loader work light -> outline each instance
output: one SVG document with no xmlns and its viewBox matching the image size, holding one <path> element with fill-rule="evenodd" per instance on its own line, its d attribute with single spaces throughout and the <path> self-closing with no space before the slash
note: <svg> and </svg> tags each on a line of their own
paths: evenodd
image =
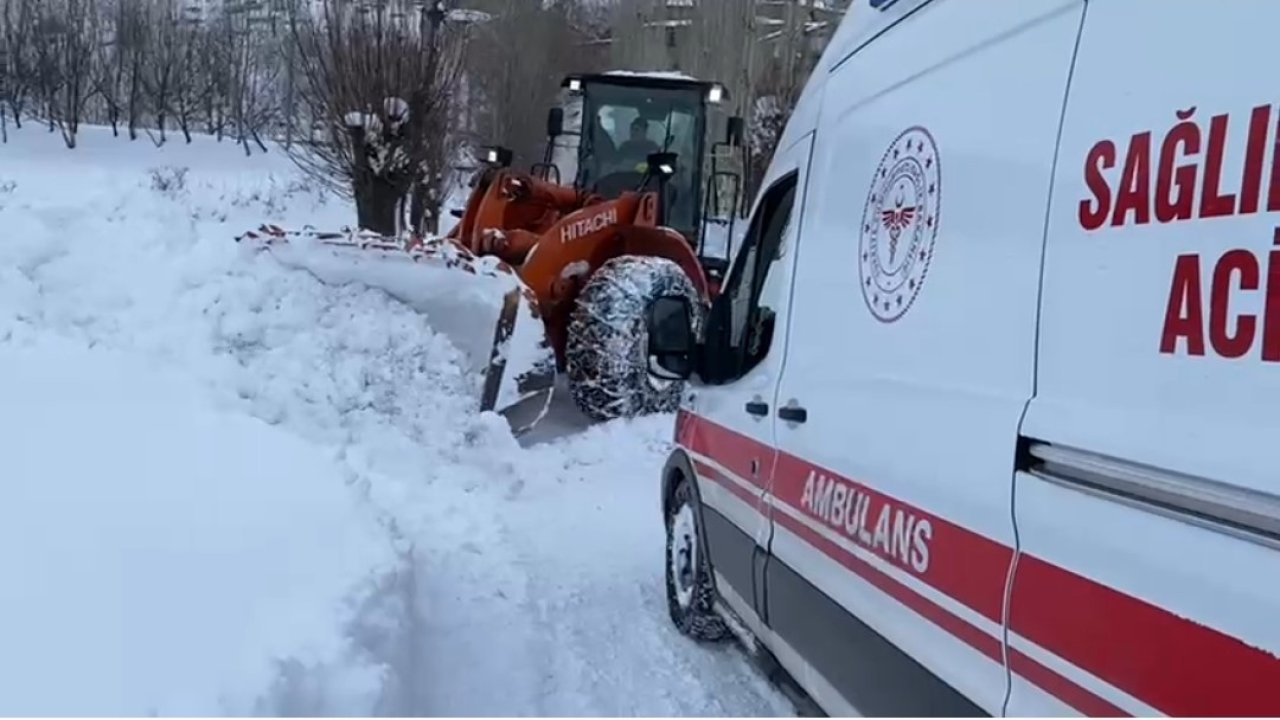
<svg viewBox="0 0 1280 720">
<path fill-rule="evenodd" d="M 721 103 L 724 97 L 724 89 L 723 85 L 717 84 L 713 84 L 709 89 L 707 95 L 707 101 L 711 104 L 717 104 Z"/>
<path fill-rule="evenodd" d="M 568 89 L 572 92 L 580 92 L 582 88 L 582 82 L 579 78 L 574 78 L 569 80 L 568 85 Z"/>
<path fill-rule="evenodd" d="M 509 167 L 513 159 L 513 154 L 511 150 L 501 146 L 490 146 L 482 149 L 482 154 L 483 162 L 491 166 L 498 167 Z"/>
<path fill-rule="evenodd" d="M 650 154 L 647 159 L 647 164 L 653 174 L 663 181 L 669 180 L 676 173 L 677 154 L 672 152 L 660 152 Z"/>
</svg>

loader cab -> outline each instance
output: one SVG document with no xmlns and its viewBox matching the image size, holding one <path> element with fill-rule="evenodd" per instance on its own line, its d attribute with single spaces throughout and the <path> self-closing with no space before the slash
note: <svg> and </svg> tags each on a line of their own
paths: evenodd
<svg viewBox="0 0 1280 720">
<path fill-rule="evenodd" d="M 573 186 L 609 198 L 645 185 L 656 190 L 659 184 L 649 175 L 648 156 L 657 153 L 675 153 L 675 171 L 661 183 L 662 223 L 682 234 L 698 253 L 713 282 L 720 280 L 728 266 L 731 237 L 741 191 L 741 120 L 728 115 L 728 92 L 722 85 L 680 76 L 631 73 L 571 75 L 561 84 L 571 98 L 581 104 L 581 121 Z"/>
</svg>

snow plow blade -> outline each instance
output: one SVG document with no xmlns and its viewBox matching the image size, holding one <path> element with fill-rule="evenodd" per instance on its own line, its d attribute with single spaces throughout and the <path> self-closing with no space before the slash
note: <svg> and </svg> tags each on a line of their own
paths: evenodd
<svg viewBox="0 0 1280 720">
<path fill-rule="evenodd" d="M 267 253 L 285 266 L 304 270 L 329 285 L 358 284 L 381 290 L 425 316 L 431 328 L 448 338 L 464 357 L 480 411 L 494 411 L 504 416 L 516 434 L 529 430 L 547 413 L 556 380 L 555 355 L 547 339 L 535 295 L 524 285 L 511 267 L 493 257 L 479 257 L 453 241 L 442 238 L 393 238 L 365 232 L 324 233 L 309 228 L 290 232 L 274 226 L 264 226 L 236 238 L 237 242 Z"/>
</svg>

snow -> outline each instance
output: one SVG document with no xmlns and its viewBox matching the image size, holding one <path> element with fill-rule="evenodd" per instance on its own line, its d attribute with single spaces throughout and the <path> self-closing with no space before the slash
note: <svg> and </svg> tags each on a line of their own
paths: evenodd
<svg viewBox="0 0 1280 720">
<path fill-rule="evenodd" d="M 262 223 L 337 229 L 351 220 L 351 208 L 313 189 L 278 151 L 246 158 L 239 146 L 198 137 L 194 145 L 133 143 L 87 127 L 78 150 L 65 150 L 58 136 L 29 126 L 0 146 L 0 433 L 0 567 L 6 587 L 0 603 L 0 714 L 390 714 L 781 715 L 795 712 L 732 645 L 703 647 L 678 635 L 666 617 L 657 475 L 670 446 L 672 417 L 657 416 L 590 427 L 559 399 L 555 418 L 518 442 L 497 415 L 478 413 L 464 354 L 425 315 L 369 283 L 330 283 L 232 241 Z"/>
<path fill-rule="evenodd" d="M 645 71 L 623 70 L 611 70 L 603 74 L 607 75 L 654 78 L 657 79 L 665 79 L 678 80 L 697 81 L 697 78 L 679 71 L 665 71 L 653 70 Z"/>
<path fill-rule="evenodd" d="M 403 568 L 385 531 L 354 502 L 341 467 L 294 436 L 245 415 L 213 409 L 191 381 L 129 355 L 62 338 L 42 337 L 27 345 L 0 347 L 0 432 L 6 440 L 4 502 L 0 504 L 0 567 L 5 568 L 6 591 L 0 595 L 0 674 L 4 688 L 0 706 L 5 714 L 200 714 L 212 710 L 240 714 L 251 711 L 281 677 L 279 663 L 298 664 L 326 681 L 304 704 L 357 713 L 374 706 L 381 689 L 380 669 L 358 659 L 342 625 L 353 620 L 346 601 L 370 596 L 378 579 L 392 580 Z M 283 712 L 291 708 L 283 702 L 260 709 Z"/>
<path fill-rule="evenodd" d="M 447 17 L 450 22 L 467 23 L 478 23 L 487 22 L 493 19 L 493 15 L 482 11 L 467 9 L 449 9 Z"/>
<path fill-rule="evenodd" d="M 419 312 L 437 334 L 443 335 L 460 354 L 451 361 L 470 381 L 469 395 L 480 400 L 487 366 L 490 362 L 494 331 L 499 320 L 505 293 L 522 288 L 517 278 L 493 257 L 462 257 L 459 246 L 432 238 L 422 247 L 407 251 L 395 242 L 373 236 L 374 240 L 394 248 L 388 251 L 362 249 L 355 244 L 369 242 L 362 233 L 342 238 L 343 245 L 328 244 L 297 232 L 286 243 L 264 245 L 274 258 L 287 266 L 304 270 L 329 285 L 357 284 L 376 288 Z M 518 377 L 554 365 L 554 354 L 544 339 L 543 324 L 522 294 L 512 332 L 503 348 L 506 365 L 494 407 L 500 410 L 521 400 Z"/>
</svg>

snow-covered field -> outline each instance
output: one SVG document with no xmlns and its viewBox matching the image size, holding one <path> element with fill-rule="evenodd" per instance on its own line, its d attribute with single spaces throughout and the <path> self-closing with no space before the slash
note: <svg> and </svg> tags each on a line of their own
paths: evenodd
<svg viewBox="0 0 1280 720">
<path fill-rule="evenodd" d="M 232 237 L 263 222 L 336 228 L 351 220 L 349 207 L 308 187 L 280 152 L 246 158 L 237 147 L 203 138 L 158 148 L 88 128 L 75 152 L 64 149 L 58 137 L 32 127 L 0 146 L 0 607 L 0 714 L 411 714 L 776 715 L 794 712 L 733 646 L 700 647 L 678 635 L 666 621 L 656 472 L 669 446 L 670 416 L 583 428 L 563 405 L 551 430 L 518 444 L 498 417 L 474 413 L 473 380 L 459 371 L 458 352 L 420 315 L 378 291 L 353 286 L 334 287 L 237 246 Z"/>
</svg>

